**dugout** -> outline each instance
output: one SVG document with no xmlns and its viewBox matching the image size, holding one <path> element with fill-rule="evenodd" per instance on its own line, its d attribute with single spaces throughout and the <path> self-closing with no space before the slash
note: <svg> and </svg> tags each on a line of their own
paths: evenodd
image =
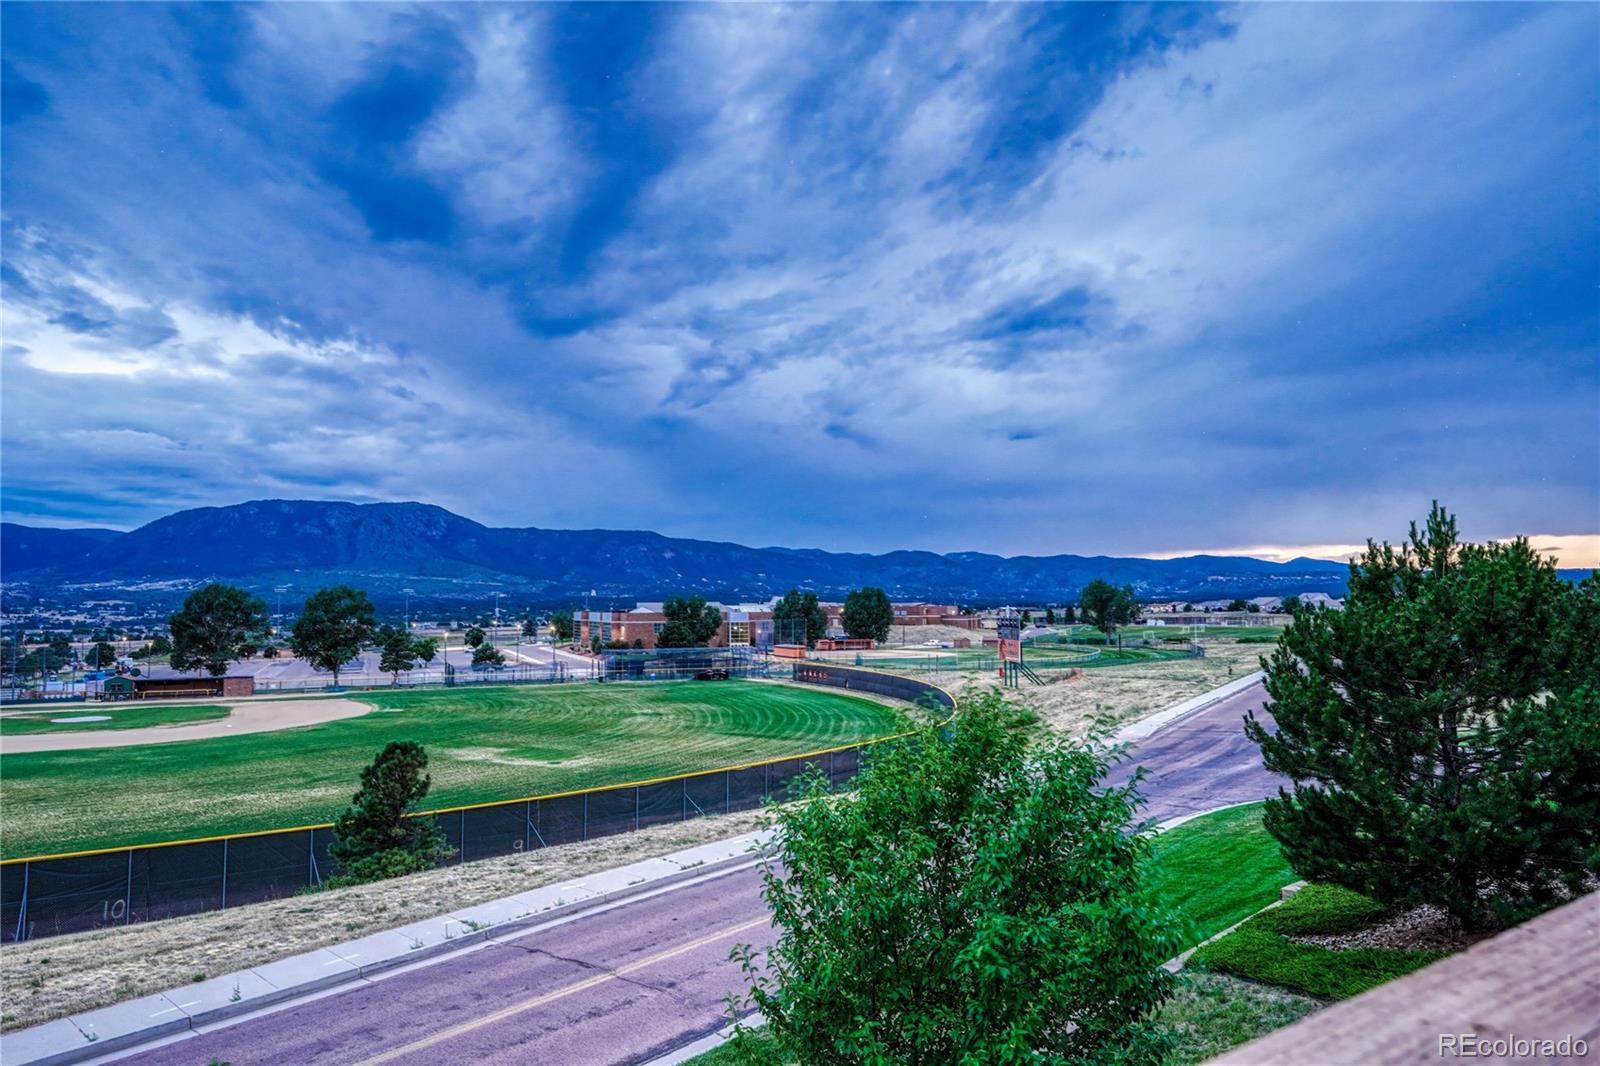
<svg viewBox="0 0 1600 1066">
<path fill-rule="evenodd" d="M 230 698 L 254 695 L 254 678 L 248 675 L 219 677 L 118 677 L 106 679 L 102 684 L 101 698 L 115 701 L 172 698 Z"/>
</svg>

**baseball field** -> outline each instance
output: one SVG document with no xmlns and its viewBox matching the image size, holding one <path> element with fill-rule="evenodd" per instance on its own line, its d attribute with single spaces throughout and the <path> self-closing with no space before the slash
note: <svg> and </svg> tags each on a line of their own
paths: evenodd
<svg viewBox="0 0 1600 1066">
<path fill-rule="evenodd" d="M 350 800 L 362 768 L 391 740 L 417 740 L 429 752 L 432 789 L 424 804 L 430 808 L 495 801 L 631 781 L 807 752 L 883 735 L 894 723 L 884 705 L 832 691 L 749 681 L 498 687 L 361 694 L 357 699 L 371 709 L 352 717 L 272 731 L 160 743 L 0 754 L 0 845 L 6 858 L 227 834 L 331 821 Z M 205 722 L 184 728 L 217 730 L 219 722 Z"/>
</svg>

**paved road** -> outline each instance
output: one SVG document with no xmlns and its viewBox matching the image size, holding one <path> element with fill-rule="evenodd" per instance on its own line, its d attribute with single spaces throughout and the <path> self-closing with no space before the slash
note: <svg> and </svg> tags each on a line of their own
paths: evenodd
<svg viewBox="0 0 1600 1066">
<path fill-rule="evenodd" d="M 1274 795 L 1279 785 L 1288 781 L 1265 771 L 1258 748 L 1243 735 L 1242 720 L 1248 710 L 1254 710 L 1258 719 L 1271 728 L 1273 719 L 1262 710 L 1266 691 L 1258 684 L 1158 732 L 1133 747 L 1129 760 L 1113 768 L 1109 781 L 1123 784 L 1139 765 L 1147 772 L 1140 788 L 1147 801 L 1144 816 L 1160 821 Z"/>
<path fill-rule="evenodd" d="M 125 1060 L 145 1066 L 199 1066 L 215 1060 L 241 1066 L 263 1063 L 339 1064 L 392 1062 L 406 1064 L 502 1063 L 613 1066 L 642 1063 L 720 1028 L 726 1021 L 724 997 L 744 984 L 728 953 L 735 943 L 769 944 L 773 933 L 754 870 L 745 869 L 403 972 L 335 994 L 160 1047 Z M 1246 707 L 1261 707 L 1259 686 L 1158 733 L 1135 749 L 1134 759 L 1152 768 L 1144 787 L 1148 816 L 1159 820 L 1272 794 L 1276 785 L 1238 725 Z M 1117 770 L 1124 780 L 1132 763 Z"/>
</svg>

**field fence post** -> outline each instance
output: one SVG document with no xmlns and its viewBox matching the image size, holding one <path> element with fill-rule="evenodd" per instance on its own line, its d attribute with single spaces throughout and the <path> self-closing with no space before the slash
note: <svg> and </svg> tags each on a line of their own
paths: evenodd
<svg viewBox="0 0 1600 1066">
<path fill-rule="evenodd" d="M 29 894 L 31 863 L 23 863 L 24 880 L 17 925 L 13 938 L 13 942 L 20 942 L 26 927 L 26 915 Z"/>
<path fill-rule="evenodd" d="M 227 905 L 229 842 L 225 837 L 223 841 L 222 866 L 221 906 L 224 910 Z"/>
<path fill-rule="evenodd" d="M 465 809 L 460 812 L 460 820 L 459 824 L 460 828 L 460 858 L 459 862 L 464 864 L 465 860 L 466 840 Z"/>
<path fill-rule="evenodd" d="M 724 771 L 725 785 L 725 813 L 731 813 L 731 771 Z"/>
<path fill-rule="evenodd" d="M 133 849 L 128 850 L 127 876 L 125 898 L 125 924 L 131 923 L 132 903 L 131 895 L 132 889 Z"/>
<path fill-rule="evenodd" d="M 533 825 L 532 818 L 532 801 L 530 800 L 525 805 L 525 834 L 524 851 L 531 850 L 531 841 Z"/>
<path fill-rule="evenodd" d="M 587 830 L 588 822 L 588 805 L 589 794 L 587 791 L 583 793 L 583 810 L 582 833 L 581 839 L 588 840 Z"/>
<path fill-rule="evenodd" d="M 635 831 L 637 832 L 640 826 L 640 816 L 641 790 L 640 786 L 635 786 L 635 798 L 636 802 L 635 819 Z"/>
</svg>

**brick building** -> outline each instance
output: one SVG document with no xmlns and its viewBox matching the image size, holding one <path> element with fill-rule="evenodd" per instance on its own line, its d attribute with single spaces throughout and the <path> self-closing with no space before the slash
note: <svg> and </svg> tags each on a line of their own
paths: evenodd
<svg viewBox="0 0 1600 1066">
<path fill-rule="evenodd" d="M 574 634 L 576 643 L 587 648 L 597 635 L 603 645 L 620 642 L 633 646 L 636 641 L 644 648 L 653 648 L 666 621 L 663 602 L 647 602 L 625 611 L 578 611 L 574 613 Z M 769 647 L 774 643 L 771 604 L 726 604 L 711 602 L 723 615 L 723 621 L 709 643 L 715 647 L 743 646 Z"/>
</svg>

